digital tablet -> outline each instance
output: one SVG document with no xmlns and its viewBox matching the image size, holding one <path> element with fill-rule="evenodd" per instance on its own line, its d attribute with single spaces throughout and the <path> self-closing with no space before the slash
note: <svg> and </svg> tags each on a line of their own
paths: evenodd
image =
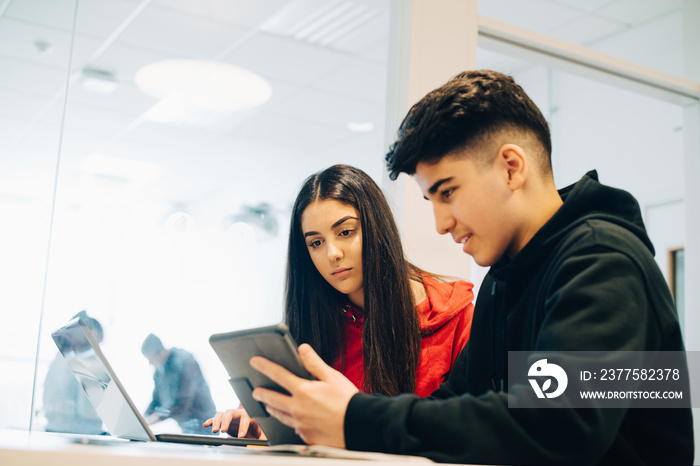
<svg viewBox="0 0 700 466">
<path fill-rule="evenodd" d="M 262 387 L 288 394 L 283 388 L 250 366 L 249 362 L 252 356 L 262 356 L 286 368 L 297 376 L 308 379 L 314 379 L 303 366 L 297 352 L 297 346 L 290 334 L 288 328 L 284 323 L 272 326 L 268 326 L 217 334 L 213 334 L 209 339 L 210 344 L 223 364 L 230 378 L 229 381 L 240 401 L 250 417 L 254 418 L 272 445 L 281 444 L 304 444 L 303 440 L 290 428 L 268 414 L 263 404 L 253 399 L 252 392 L 255 387 Z"/>
</svg>

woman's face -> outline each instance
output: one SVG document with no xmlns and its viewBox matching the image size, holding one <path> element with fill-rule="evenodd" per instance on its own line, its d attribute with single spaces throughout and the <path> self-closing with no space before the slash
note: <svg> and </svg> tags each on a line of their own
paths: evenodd
<svg viewBox="0 0 700 466">
<path fill-rule="evenodd" d="M 364 296 L 362 276 L 362 241 L 361 226 L 358 211 L 353 207 L 335 200 L 327 199 L 312 203 L 304 210 L 301 220 L 302 233 L 311 258 L 317 270 L 332 287 L 348 296 L 350 301 L 361 309 L 364 309 Z"/>
</svg>

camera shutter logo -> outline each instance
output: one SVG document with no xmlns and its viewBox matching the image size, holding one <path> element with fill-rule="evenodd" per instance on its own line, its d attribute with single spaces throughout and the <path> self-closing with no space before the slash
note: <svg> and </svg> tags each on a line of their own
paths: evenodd
<svg viewBox="0 0 700 466">
<path fill-rule="evenodd" d="M 538 398 L 555 398 L 561 395 L 565 390 L 568 384 L 568 378 L 565 371 L 559 366 L 555 364 L 547 362 L 547 359 L 541 359 L 532 364 L 528 372 L 528 377 L 548 377 L 541 386 L 541 388 L 536 378 L 528 378 L 529 381 Z M 557 389 L 551 392 L 548 392 L 552 385 L 552 378 L 556 379 L 557 383 Z"/>
</svg>

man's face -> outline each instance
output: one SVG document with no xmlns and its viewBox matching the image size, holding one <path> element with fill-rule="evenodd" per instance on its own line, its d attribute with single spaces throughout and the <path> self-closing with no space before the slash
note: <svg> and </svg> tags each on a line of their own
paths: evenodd
<svg viewBox="0 0 700 466">
<path fill-rule="evenodd" d="M 455 241 L 462 244 L 463 251 L 471 255 L 477 264 L 484 266 L 491 266 L 510 250 L 516 231 L 513 217 L 509 211 L 511 196 L 511 191 L 508 186 L 508 172 L 496 158 L 493 163 L 482 165 L 467 158 L 459 151 L 444 157 L 436 164 L 419 163 L 416 168 L 415 178 L 423 194 L 433 205 L 437 231 L 441 234 L 451 234 Z"/>
<path fill-rule="evenodd" d="M 167 360 L 167 356 L 169 355 L 164 351 L 162 352 L 146 356 L 149 362 L 154 368 L 158 369 L 164 366 L 164 365 Z"/>
</svg>

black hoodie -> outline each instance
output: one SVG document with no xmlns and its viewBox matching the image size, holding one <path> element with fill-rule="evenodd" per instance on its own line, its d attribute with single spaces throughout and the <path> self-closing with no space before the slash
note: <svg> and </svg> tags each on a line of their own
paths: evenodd
<svg viewBox="0 0 700 466">
<path fill-rule="evenodd" d="M 523 465 L 692 465 L 694 457 L 692 417 L 690 408 L 660 409 L 656 408 L 508 409 L 508 402 L 519 393 L 507 380 L 507 351 L 609 351 L 684 351 L 682 338 L 673 299 L 653 256 L 653 247 L 645 231 L 638 203 L 629 193 L 599 184 L 594 170 L 572 186 L 559 191 L 564 204 L 513 259 L 503 258 L 491 268 L 479 291 L 470 339 L 457 361 L 449 379 L 428 400 L 406 395 L 394 398 L 357 394 L 350 400 L 345 419 L 345 440 L 348 449 L 425 456 L 439 462 Z"/>
</svg>

